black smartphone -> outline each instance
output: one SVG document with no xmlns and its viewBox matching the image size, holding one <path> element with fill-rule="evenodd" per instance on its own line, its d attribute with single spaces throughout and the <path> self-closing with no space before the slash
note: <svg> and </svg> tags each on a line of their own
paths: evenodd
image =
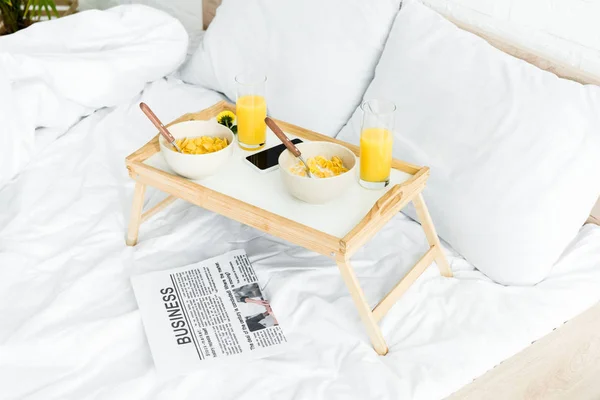
<svg viewBox="0 0 600 400">
<path fill-rule="evenodd" d="M 279 156 L 286 148 L 284 144 L 280 144 L 280 145 L 264 150 L 246 157 L 246 161 L 247 161 L 255 167 L 261 172 L 267 172 L 275 168 L 278 164 L 278 160 Z M 296 138 L 290 141 L 294 144 L 302 143 L 301 139 Z"/>
</svg>

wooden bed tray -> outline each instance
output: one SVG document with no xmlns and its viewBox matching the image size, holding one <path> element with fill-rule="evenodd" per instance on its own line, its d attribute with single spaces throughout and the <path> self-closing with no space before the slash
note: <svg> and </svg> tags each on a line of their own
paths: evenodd
<svg viewBox="0 0 600 400">
<path fill-rule="evenodd" d="M 267 179 L 280 179 L 277 172 L 266 178 L 240 161 L 249 153 L 236 148 L 233 155 L 234 160 L 229 167 L 230 171 L 220 172 L 212 182 L 211 177 L 198 182 L 173 174 L 162 161 L 157 135 L 148 143 L 125 159 L 130 175 L 136 182 L 130 222 L 127 237 L 127 244 L 131 246 L 137 243 L 139 227 L 141 223 L 179 198 L 331 258 L 335 261 L 352 297 L 375 350 L 382 356 L 389 351 L 378 324 L 379 321 L 415 280 L 435 261 L 443 276 L 451 277 L 452 273 L 442 249 L 433 224 L 422 196 L 429 174 L 429 168 L 416 166 L 393 159 L 391 179 L 394 184 L 382 191 L 371 191 L 361 188 L 358 183 L 344 195 L 348 201 L 361 197 L 360 206 L 343 208 L 344 197 L 328 205 L 308 205 L 292 198 L 286 193 L 282 194 L 271 184 L 261 186 L 261 182 Z M 389 221 L 411 201 L 414 205 L 430 247 L 400 282 L 371 310 L 350 263 L 350 258 Z M 359 147 L 277 120 L 278 125 L 289 135 L 312 141 L 326 141 L 338 143 L 350 149 L 358 156 Z M 227 102 L 220 102 L 198 113 L 186 114 L 168 125 L 193 120 L 208 120 L 225 110 L 235 111 L 235 107 Z M 142 214 L 144 194 L 147 184 L 169 194 L 166 199 Z M 243 192 L 238 192 L 240 198 L 231 196 L 239 188 L 236 179 L 252 179 L 261 196 L 254 196 L 252 200 L 245 200 Z M 317 211 L 327 215 L 343 215 L 344 224 L 336 223 L 335 216 L 326 228 L 318 229 L 324 218 L 310 219 Z M 272 197 L 281 196 L 281 201 L 294 202 L 293 213 L 285 213 L 273 205 Z M 272 192 L 265 208 L 259 208 L 261 199 L 268 196 Z M 278 145 L 274 135 L 266 141 L 268 146 Z M 236 166 L 236 157 L 241 158 Z M 351 221 L 351 226 L 343 225 Z"/>
</svg>

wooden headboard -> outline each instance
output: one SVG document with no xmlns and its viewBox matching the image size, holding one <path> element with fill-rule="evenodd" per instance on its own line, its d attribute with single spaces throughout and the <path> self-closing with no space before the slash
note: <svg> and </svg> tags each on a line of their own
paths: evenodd
<svg viewBox="0 0 600 400">
<path fill-rule="evenodd" d="M 594 84 L 600 86 L 600 77 L 584 71 L 567 64 L 554 58 L 550 55 L 542 53 L 536 50 L 514 43 L 480 28 L 455 19 L 448 15 L 443 15 L 449 20 L 462 29 L 481 37 L 493 46 L 508 54 L 521 59 L 542 69 L 551 72 L 560 77 L 578 82 L 584 84 Z M 218 6 L 220 5 L 222 0 L 204 0 L 203 5 L 203 23 L 205 30 L 214 17 Z M 600 225 L 600 198 L 591 213 L 587 222 Z"/>
<path fill-rule="evenodd" d="M 206 29 L 214 17 L 216 12 L 217 7 L 221 4 L 221 0 L 203 0 L 203 25 L 204 29 Z"/>
</svg>

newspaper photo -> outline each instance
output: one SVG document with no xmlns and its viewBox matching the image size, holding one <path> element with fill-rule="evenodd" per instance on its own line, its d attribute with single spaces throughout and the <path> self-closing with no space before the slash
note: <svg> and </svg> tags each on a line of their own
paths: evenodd
<svg viewBox="0 0 600 400">
<path fill-rule="evenodd" d="M 244 250 L 236 250 L 214 258 L 184 267 L 134 276 L 131 280 L 156 368 L 160 374 L 172 376 L 219 362 L 238 361 L 242 358 L 251 359 L 264 357 L 281 352 L 286 339 L 269 303 L 261 291 L 254 271 Z"/>
</svg>

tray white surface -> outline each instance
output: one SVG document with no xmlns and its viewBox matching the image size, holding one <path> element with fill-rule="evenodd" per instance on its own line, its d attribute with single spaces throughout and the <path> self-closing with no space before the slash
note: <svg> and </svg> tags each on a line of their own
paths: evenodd
<svg viewBox="0 0 600 400">
<path fill-rule="evenodd" d="M 387 188 L 380 190 L 369 190 L 362 188 L 358 182 L 358 164 L 355 169 L 356 173 L 355 183 L 337 199 L 326 204 L 318 205 L 305 203 L 291 196 L 286 190 L 280 177 L 280 173 L 278 169 L 265 173 L 260 172 L 243 159 L 253 153 L 240 149 L 238 145 L 234 142 L 234 152 L 228 165 L 221 171 L 214 175 L 194 182 L 213 190 L 235 198 L 257 207 L 331 235 L 341 238 L 356 226 L 381 196 L 394 185 L 408 180 L 412 175 L 393 169 L 390 178 L 390 184 Z M 145 164 L 176 175 L 165 162 L 162 153 L 158 152 L 146 160 Z M 274 147 L 282 142 L 267 128 L 267 144 L 265 148 Z M 295 135 L 287 134 L 292 139 Z"/>
</svg>

